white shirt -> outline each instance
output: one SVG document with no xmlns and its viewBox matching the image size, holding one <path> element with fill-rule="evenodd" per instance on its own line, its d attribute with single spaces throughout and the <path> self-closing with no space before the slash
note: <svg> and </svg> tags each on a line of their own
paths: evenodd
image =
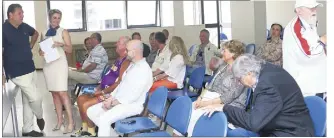
<svg viewBox="0 0 334 138">
<path fill-rule="evenodd" d="M 302 19 L 297 16 L 286 26 L 284 32 L 284 36 L 282 44 L 283 58 L 283 67 L 295 80 L 299 86 L 304 96 L 316 95 L 314 94 L 319 93 L 327 92 L 327 87 L 326 83 L 327 75 L 327 57 L 322 46 L 318 44 L 319 37 L 316 31 L 316 28 L 313 28 L 307 23 Z M 305 39 L 307 44 L 301 44 L 301 38 Z M 296 32 L 296 28 L 301 30 Z M 301 23 L 297 20 L 300 19 Z M 299 36 L 298 38 L 297 33 Z"/>
<path fill-rule="evenodd" d="M 166 61 L 170 61 L 170 57 L 171 53 L 169 49 L 168 45 L 164 45 L 166 46 L 161 50 L 162 51 L 158 50 L 158 53 L 153 64 L 152 65 L 152 71 L 156 71 L 156 69 L 160 69 L 161 68 L 166 70 L 167 69 L 169 64 L 168 63 L 170 62 L 164 62 Z"/>
<path fill-rule="evenodd" d="M 151 87 L 153 83 L 153 79 L 152 72 L 150 67 L 146 61 L 144 57 L 143 59 L 134 63 L 132 62 L 124 73 L 123 72 L 122 80 L 118 86 L 116 88 L 112 94 L 112 98 L 113 97 L 118 100 L 121 104 L 137 104 L 141 106 L 143 106 L 144 103 L 146 98 L 146 94 L 149 90 Z"/>
<path fill-rule="evenodd" d="M 160 70 L 163 70 L 169 77 L 167 78 L 168 80 L 173 82 L 177 84 L 177 88 L 183 88 L 183 83 L 186 71 L 186 66 L 184 62 L 183 56 L 178 54 L 179 55 L 174 56 L 171 61 L 164 61 L 167 62 L 162 64 L 168 64 L 168 68 L 160 68 Z"/>
</svg>

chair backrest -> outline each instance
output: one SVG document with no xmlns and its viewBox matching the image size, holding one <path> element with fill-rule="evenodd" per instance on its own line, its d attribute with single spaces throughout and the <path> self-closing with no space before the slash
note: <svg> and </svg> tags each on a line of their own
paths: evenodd
<svg viewBox="0 0 334 138">
<path fill-rule="evenodd" d="M 196 44 L 195 44 L 191 46 L 188 51 L 188 55 L 191 56 L 194 48 L 196 47 Z"/>
<path fill-rule="evenodd" d="M 204 82 L 205 71 L 205 67 L 197 67 L 199 68 L 194 69 L 189 78 L 189 80 L 188 84 L 194 88 L 196 89 L 200 89 L 202 88 L 203 80 Z"/>
<path fill-rule="evenodd" d="M 101 73 L 101 79 L 105 76 L 110 69 L 111 68 L 110 65 L 106 64 L 104 67 L 103 71 Z"/>
<path fill-rule="evenodd" d="M 227 34 L 221 33 L 220 34 L 220 40 L 227 40 L 228 39 L 226 35 Z"/>
<path fill-rule="evenodd" d="M 326 102 L 321 98 L 317 96 L 309 96 L 304 98 L 306 104 L 309 110 L 310 114 L 311 117 L 314 125 L 315 132 L 315 136 L 319 137 L 323 137 L 325 135 L 326 125 Z"/>
<path fill-rule="evenodd" d="M 255 44 L 248 44 L 246 47 L 246 53 L 253 54 L 255 53 Z"/>
<path fill-rule="evenodd" d="M 227 120 L 227 119 L 224 113 L 222 112 L 215 112 L 211 117 L 205 116 L 207 115 L 202 115 L 196 123 L 192 134 L 192 137 L 226 137 L 228 127 Z"/>
<path fill-rule="evenodd" d="M 190 121 L 190 119 L 192 112 L 192 103 L 191 99 L 187 96 L 184 96 L 177 98 L 171 105 L 168 110 L 165 121 L 166 121 L 167 124 L 185 136 L 187 133 L 188 126 Z"/>
<path fill-rule="evenodd" d="M 148 111 L 155 115 L 156 116 L 161 119 L 163 118 L 165 108 L 167 100 L 168 93 L 168 89 L 166 87 L 162 86 L 158 88 L 157 88 L 150 97 L 148 101 L 148 105 L 147 106 Z"/>
</svg>

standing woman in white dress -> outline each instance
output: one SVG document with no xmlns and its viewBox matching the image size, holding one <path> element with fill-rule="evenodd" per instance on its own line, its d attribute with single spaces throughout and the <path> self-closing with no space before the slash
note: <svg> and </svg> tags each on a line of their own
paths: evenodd
<svg viewBox="0 0 334 138">
<path fill-rule="evenodd" d="M 48 14 L 50 23 L 49 24 L 49 29 L 42 32 L 41 39 L 42 40 L 47 38 L 52 37 L 54 43 L 53 47 L 59 52 L 60 58 L 56 60 L 49 63 L 45 63 L 43 69 L 44 75 L 46 80 L 47 88 L 52 94 L 58 120 L 57 124 L 53 130 L 54 131 L 60 130 L 60 128 L 64 121 L 62 114 L 63 111 L 61 106 L 65 107 L 68 118 L 68 126 L 64 130 L 63 134 L 71 133 L 73 130 L 75 125 L 73 120 L 71 104 L 68 92 L 67 93 L 68 87 L 68 64 L 66 56 L 66 52 L 68 54 L 72 52 L 72 46 L 70 36 L 68 31 L 60 27 L 59 26 L 62 16 L 62 12 L 56 9 L 51 9 Z M 40 50 L 41 57 L 45 54 Z"/>
</svg>

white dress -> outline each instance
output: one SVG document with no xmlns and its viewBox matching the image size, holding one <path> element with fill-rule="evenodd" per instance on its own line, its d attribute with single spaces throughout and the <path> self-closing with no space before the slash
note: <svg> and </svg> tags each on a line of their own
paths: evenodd
<svg viewBox="0 0 334 138">
<path fill-rule="evenodd" d="M 48 63 L 45 62 L 45 59 L 44 61 L 44 65 L 43 70 L 46 82 L 47 88 L 50 91 L 67 91 L 68 87 L 68 64 L 65 53 L 63 47 L 56 47 L 60 56 L 60 58 L 52 62 Z M 63 28 L 58 28 L 55 36 L 52 36 L 53 41 L 56 42 L 64 43 L 63 36 Z M 46 35 L 47 30 L 46 30 L 42 32 L 43 38 L 43 39 L 48 38 L 44 35 Z"/>
</svg>

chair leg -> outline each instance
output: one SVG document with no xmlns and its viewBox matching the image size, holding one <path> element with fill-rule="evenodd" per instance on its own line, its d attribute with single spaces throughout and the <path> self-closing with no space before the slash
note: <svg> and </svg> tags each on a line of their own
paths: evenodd
<svg viewBox="0 0 334 138">
<path fill-rule="evenodd" d="M 76 97 L 78 97 L 81 91 L 81 89 L 82 87 L 77 86 L 79 87 L 78 91 L 76 95 Z"/>
</svg>

